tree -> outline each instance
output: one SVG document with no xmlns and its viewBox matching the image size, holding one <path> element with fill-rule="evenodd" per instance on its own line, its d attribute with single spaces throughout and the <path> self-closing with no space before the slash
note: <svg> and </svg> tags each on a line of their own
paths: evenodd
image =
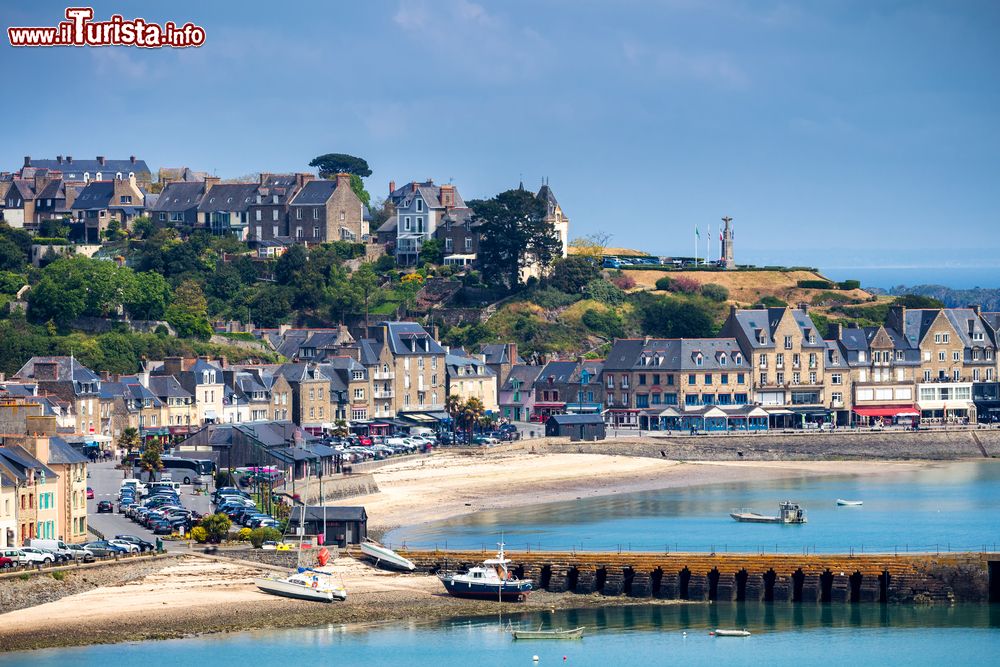
<svg viewBox="0 0 1000 667">
<path fill-rule="evenodd" d="M 446 397 L 445 408 L 451 419 L 451 430 L 454 434 L 464 408 L 464 402 L 460 396 L 456 394 L 450 394 Z"/>
<path fill-rule="evenodd" d="M 350 284 L 364 306 L 365 314 L 365 326 L 369 327 L 369 314 L 370 306 L 376 304 L 380 299 L 381 295 L 381 291 L 379 287 L 379 279 L 371 262 L 367 262 L 362 264 L 350 277 Z"/>
<path fill-rule="evenodd" d="M 944 308 L 945 304 L 936 298 L 914 294 L 909 294 L 896 297 L 893 305 L 903 306 L 907 308 L 918 309 L 929 309 Z"/>
<path fill-rule="evenodd" d="M 669 291 L 674 291 L 673 284 L 673 279 L 668 276 L 663 276 L 656 280 L 655 284 L 656 290 Z"/>
<path fill-rule="evenodd" d="M 702 305 L 667 297 L 654 297 L 642 305 L 641 320 L 643 332 L 648 335 L 669 338 L 696 338 L 711 337 L 714 332 L 712 316 Z"/>
<path fill-rule="evenodd" d="M 595 309 L 588 309 L 583 315 L 581 320 L 584 325 L 593 331 L 610 339 L 622 337 L 624 333 L 624 327 L 623 322 L 620 316 L 612 310 L 607 310 L 603 311 Z"/>
<path fill-rule="evenodd" d="M 64 220 L 56 219 L 46 219 L 41 222 L 39 227 L 38 236 L 45 238 L 67 238 L 70 231 L 70 227 Z"/>
<path fill-rule="evenodd" d="M 158 320 L 164 317 L 171 295 L 170 287 L 166 280 L 159 274 L 152 272 L 140 272 L 135 275 L 124 296 L 124 308 L 132 318 L 143 320 Z"/>
<path fill-rule="evenodd" d="M 298 244 L 294 244 L 285 252 L 278 259 L 275 266 L 275 279 L 279 285 L 290 285 L 295 282 L 306 268 L 308 260 L 308 256 L 304 248 Z"/>
<path fill-rule="evenodd" d="M 443 263 L 443 243 L 438 239 L 431 238 L 425 241 L 420 248 L 419 255 L 421 262 L 439 265 Z"/>
<path fill-rule="evenodd" d="M 292 311 L 288 288 L 273 285 L 269 285 L 262 288 L 251 301 L 252 317 L 256 325 L 263 327 L 276 327 L 288 321 L 289 313 Z"/>
<path fill-rule="evenodd" d="M 569 247 L 574 249 L 574 256 L 580 256 L 587 257 L 600 263 L 606 250 L 608 244 L 613 235 L 605 232 L 595 232 L 595 233 L 582 237 L 577 238 L 569 242 Z"/>
<path fill-rule="evenodd" d="M 573 255 L 556 261 L 553 266 L 553 271 L 549 281 L 551 285 L 562 292 L 569 294 L 579 294 L 590 281 L 600 278 L 601 273 L 594 260 L 588 256 Z"/>
<path fill-rule="evenodd" d="M 371 176 L 372 172 L 366 160 L 346 154 L 331 153 L 318 156 L 310 162 L 309 166 L 318 168 L 320 178 L 326 178 L 335 177 L 337 173 L 345 173 L 365 177 Z"/>
<path fill-rule="evenodd" d="M 165 313 L 166 320 L 175 328 L 179 337 L 192 337 L 207 341 L 211 337 L 212 329 L 207 319 L 207 301 L 198 282 L 189 279 L 182 282 L 175 291 L 173 302 Z"/>
<path fill-rule="evenodd" d="M 10 270 L 15 271 L 22 270 L 27 264 L 28 254 L 20 248 L 16 242 L 6 236 L 0 236 L 0 270 Z"/>
<path fill-rule="evenodd" d="M 562 252 L 561 241 L 552 224 L 545 221 L 547 210 L 545 203 L 533 194 L 522 189 L 503 192 L 488 200 L 470 201 L 469 205 L 473 210 L 474 222 L 482 223 L 479 259 L 484 280 L 489 284 L 498 284 L 513 290 L 519 283 L 521 270 L 535 263 L 547 268 Z"/>
<path fill-rule="evenodd" d="M 149 441 L 146 445 L 140 459 L 141 469 L 149 474 L 149 482 L 154 481 L 154 473 L 163 469 L 162 456 L 162 447 L 157 441 Z"/>
<path fill-rule="evenodd" d="M 584 289 L 585 296 L 590 299 L 613 306 L 621 305 L 625 300 L 625 295 L 624 291 L 609 282 L 602 279 L 597 279 L 589 282 Z"/>
<path fill-rule="evenodd" d="M 371 197 L 365 188 L 364 184 L 360 176 L 351 173 L 350 178 L 350 185 L 352 190 L 362 202 L 366 209 L 370 206 Z"/>
<path fill-rule="evenodd" d="M 327 301 L 330 305 L 330 316 L 332 320 L 343 323 L 347 315 L 355 313 L 362 303 L 361 298 L 356 288 L 356 284 L 352 283 L 350 277 L 344 268 L 338 265 L 331 267 L 327 283 L 326 294 Z"/>
<path fill-rule="evenodd" d="M 460 418 L 466 425 L 467 431 L 471 434 L 475 425 L 482 419 L 485 414 L 485 408 L 481 400 L 476 397 L 470 397 L 464 403 L 460 414 Z"/>
<path fill-rule="evenodd" d="M 133 451 L 137 449 L 140 445 L 140 439 L 138 430 L 133 427 L 128 427 L 123 430 L 120 436 L 117 444 L 118 448 L 126 451 L 125 460 L 131 461 Z"/>
</svg>

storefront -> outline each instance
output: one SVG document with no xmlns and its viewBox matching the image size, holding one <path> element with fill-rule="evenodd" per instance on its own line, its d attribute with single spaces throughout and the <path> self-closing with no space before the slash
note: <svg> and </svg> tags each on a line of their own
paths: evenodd
<svg viewBox="0 0 1000 667">
<path fill-rule="evenodd" d="M 553 415 L 565 413 L 566 404 L 562 402 L 536 402 L 534 406 L 534 416 L 537 418 L 536 421 L 545 421 L 549 417 Z"/>
<path fill-rule="evenodd" d="M 920 423 L 925 424 L 961 424 L 973 422 L 977 420 L 976 406 L 972 399 L 972 383 L 931 383 L 918 385 L 918 406 L 920 414 Z"/>
<path fill-rule="evenodd" d="M 1000 383 L 991 382 L 989 383 L 975 383 L 973 386 L 973 400 L 976 410 L 977 418 L 980 423 L 991 424 L 1000 423 Z"/>
<path fill-rule="evenodd" d="M 639 424 L 639 416 L 642 411 L 638 409 L 620 408 L 610 409 L 604 412 L 605 423 L 610 427 L 615 428 L 638 428 Z M 536 404 L 536 411 L 537 413 L 538 404 Z"/>
<path fill-rule="evenodd" d="M 853 425 L 858 426 L 867 426 L 897 424 L 910 426 L 919 421 L 920 414 L 915 405 L 907 406 L 870 406 L 853 408 L 854 418 Z"/>
</svg>

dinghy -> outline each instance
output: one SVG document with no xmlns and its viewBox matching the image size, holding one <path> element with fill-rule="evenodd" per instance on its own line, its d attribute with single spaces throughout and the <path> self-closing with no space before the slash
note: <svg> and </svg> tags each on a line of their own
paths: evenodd
<svg viewBox="0 0 1000 667">
<path fill-rule="evenodd" d="M 864 501 L 859 500 L 855 500 L 837 499 L 836 503 L 839 506 L 862 506 Z"/>
<path fill-rule="evenodd" d="M 512 630 L 512 635 L 515 640 L 539 639 L 582 639 L 585 627 L 577 627 L 577 628 L 565 630 L 561 628 L 550 630 Z"/>
<path fill-rule="evenodd" d="M 709 633 L 717 637 L 749 637 L 751 634 L 748 630 L 738 630 L 716 629 L 713 633 Z"/>
</svg>

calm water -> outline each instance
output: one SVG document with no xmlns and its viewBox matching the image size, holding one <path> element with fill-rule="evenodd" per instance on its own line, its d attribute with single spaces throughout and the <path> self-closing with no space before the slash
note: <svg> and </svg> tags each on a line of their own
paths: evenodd
<svg viewBox="0 0 1000 667">
<path fill-rule="evenodd" d="M 821 270 L 822 274 L 833 280 L 844 280 L 853 279 L 860 280 L 863 287 L 876 287 L 887 289 L 901 285 L 910 286 L 929 284 L 941 285 L 955 289 L 986 288 L 1000 288 L 1000 264 L 990 266 L 914 267 L 841 267 L 825 268 Z"/>
<path fill-rule="evenodd" d="M 916 550 L 978 550 L 1000 544 L 1000 524 L 995 513 L 1000 506 L 1000 461 L 943 463 L 915 471 L 875 475 L 798 478 L 765 482 L 713 484 L 690 488 L 623 494 L 495 511 L 484 511 L 458 518 L 400 529 L 388 534 L 387 541 L 395 545 L 459 548 L 492 548 L 501 532 L 509 549 L 573 549 L 588 550 L 775 551 L 799 553 L 808 548 L 826 552 Z M 799 503 L 808 511 L 809 522 L 804 525 L 747 524 L 734 522 L 728 515 L 734 508 L 747 507 L 765 514 L 776 514 L 778 501 L 788 499 Z M 864 507 L 837 507 L 837 498 L 864 500 Z"/>
<path fill-rule="evenodd" d="M 1000 652 L 1000 610 L 994 606 L 938 608 L 885 607 L 878 605 L 799 606 L 735 605 L 612 608 L 514 617 L 514 623 L 526 627 L 588 627 L 590 635 L 577 642 L 516 642 L 498 630 L 498 620 L 456 620 L 439 624 L 392 625 L 364 630 L 343 627 L 250 633 L 196 639 L 41 651 L 0 656 L 0 666 L 149 667 L 164 665 L 210 664 L 214 667 L 258 665 L 311 665 L 330 664 L 420 667 L 445 665 L 531 666 L 533 654 L 539 657 L 538 665 L 608 666 L 613 665 L 760 665 L 808 667 L 814 665 L 847 664 L 857 667 L 872 665 L 994 665 Z M 748 638 L 714 638 L 707 635 L 709 628 L 747 628 L 754 634 Z"/>
</svg>

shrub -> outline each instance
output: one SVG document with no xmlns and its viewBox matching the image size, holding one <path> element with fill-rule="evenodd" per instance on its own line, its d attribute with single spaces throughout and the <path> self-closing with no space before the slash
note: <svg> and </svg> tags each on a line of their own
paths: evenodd
<svg viewBox="0 0 1000 667">
<path fill-rule="evenodd" d="M 837 286 L 840 290 L 844 290 L 848 291 L 852 290 L 859 289 L 861 285 L 860 281 L 856 280 L 843 280 L 845 281 L 838 282 Z"/>
<path fill-rule="evenodd" d="M 729 293 L 728 289 L 721 285 L 711 283 L 701 286 L 701 294 L 712 301 L 723 302 L 727 301 L 729 297 Z"/>
<path fill-rule="evenodd" d="M 753 307 L 760 308 L 787 307 L 787 302 L 777 297 L 770 295 L 761 297 L 758 303 Z"/>
<path fill-rule="evenodd" d="M 191 531 L 191 536 L 194 540 L 200 544 L 205 543 L 208 539 L 208 534 L 205 528 L 201 526 L 194 526 Z"/>
<path fill-rule="evenodd" d="M 576 256 L 570 256 L 555 262 L 549 282 L 553 287 L 568 294 L 579 294 L 587 283 L 600 277 L 600 271 L 594 261 L 590 257 Z"/>
<path fill-rule="evenodd" d="M 797 287 L 805 289 L 823 289 L 827 290 L 831 289 L 835 289 L 834 283 L 824 280 L 800 280 L 796 282 Z"/>
<path fill-rule="evenodd" d="M 656 281 L 655 285 L 656 289 L 666 291 L 673 291 L 673 279 L 668 276 L 663 276 Z"/>
<path fill-rule="evenodd" d="M 230 528 L 232 523 L 228 516 L 221 513 L 209 515 L 202 518 L 200 525 L 206 532 L 208 540 L 214 543 L 218 543 L 227 537 Z"/>
<path fill-rule="evenodd" d="M 636 287 L 636 281 L 630 276 L 619 271 L 612 275 L 610 281 L 617 287 L 622 290 L 627 290 Z"/>
<path fill-rule="evenodd" d="M 579 295 L 569 294 L 552 287 L 547 287 L 536 291 L 529 297 L 530 301 L 548 310 L 564 307 L 574 302 L 579 299 Z"/>
<path fill-rule="evenodd" d="M 238 541 L 245 542 L 250 540 L 252 532 L 252 529 L 245 527 L 239 530 L 237 537 Z"/>
<path fill-rule="evenodd" d="M 267 527 L 252 529 L 249 539 L 254 548 L 260 548 L 265 541 L 278 541 L 282 539 L 282 535 L 281 532 L 273 528 Z"/>
<path fill-rule="evenodd" d="M 608 338 L 612 338 L 621 337 L 624 332 L 624 328 L 622 320 L 613 310 L 601 311 L 594 309 L 588 309 L 583 315 L 581 319 L 582 323 L 594 332 L 601 334 Z"/>
<path fill-rule="evenodd" d="M 218 470 L 215 475 L 215 484 L 216 488 L 235 486 L 233 474 L 228 470 Z"/>
<path fill-rule="evenodd" d="M 57 581 L 63 581 L 66 576 L 66 571 L 55 571 L 50 573 L 52 578 Z"/>
<path fill-rule="evenodd" d="M 623 290 L 609 282 L 599 279 L 594 280 L 587 284 L 584 291 L 586 297 L 609 305 L 616 306 L 621 305 L 625 299 L 625 294 Z"/>
</svg>

